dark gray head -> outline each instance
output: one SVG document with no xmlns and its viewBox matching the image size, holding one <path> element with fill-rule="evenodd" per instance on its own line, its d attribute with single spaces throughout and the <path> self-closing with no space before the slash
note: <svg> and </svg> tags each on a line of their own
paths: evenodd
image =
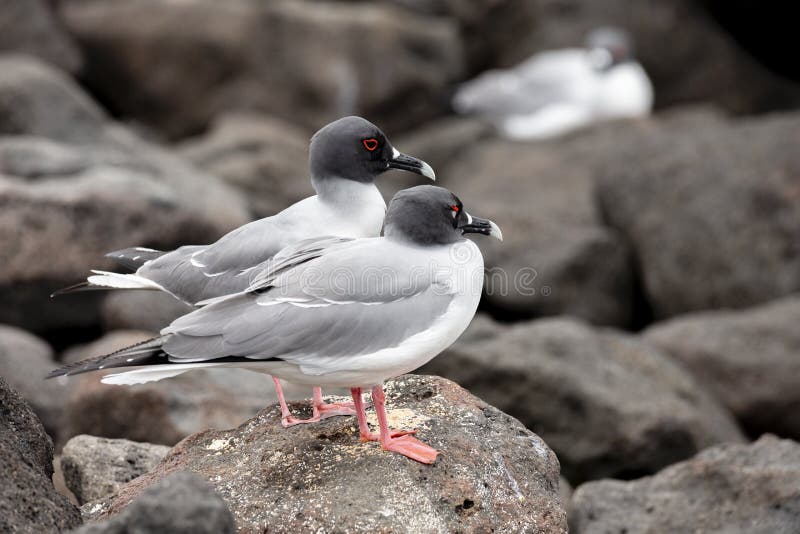
<svg viewBox="0 0 800 534">
<path fill-rule="evenodd" d="M 349 116 L 337 120 L 320 129 L 311 139 L 309 160 L 312 180 L 322 180 L 332 177 L 342 178 L 370 184 L 377 176 L 391 168 L 400 169 L 416 173 L 435 180 L 433 169 L 425 162 L 401 153 L 394 148 L 379 128 L 361 117 Z"/>
<path fill-rule="evenodd" d="M 472 216 L 465 211 L 459 198 L 447 189 L 429 185 L 423 185 L 403 190 L 394 195 L 388 206 L 384 226 L 384 234 L 387 238 L 405 240 L 424 245 L 436 245 L 453 243 L 463 239 L 464 233 L 478 233 L 495 237 L 502 240 L 502 233 L 497 225 L 492 221 Z"/>
<path fill-rule="evenodd" d="M 589 33 L 586 40 L 592 62 L 597 70 L 607 70 L 614 66 L 628 61 L 633 59 L 633 52 L 632 41 L 629 33 L 622 29 L 614 27 L 601 27 L 593 30 Z"/>
</svg>

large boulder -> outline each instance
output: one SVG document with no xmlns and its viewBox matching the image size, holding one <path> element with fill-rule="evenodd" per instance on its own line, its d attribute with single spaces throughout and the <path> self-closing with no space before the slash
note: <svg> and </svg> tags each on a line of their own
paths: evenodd
<svg viewBox="0 0 800 534">
<path fill-rule="evenodd" d="M 260 218 L 275 214 L 290 205 L 315 193 L 310 181 L 308 167 L 308 145 L 311 134 L 282 120 L 266 117 L 230 113 L 215 120 L 210 131 L 201 137 L 188 140 L 180 146 L 179 153 L 198 167 L 225 180 L 245 194 L 252 216 Z"/>
<path fill-rule="evenodd" d="M 0 252 L 0 296 L 3 300 L 0 321 L 39 331 L 98 324 L 98 295 L 86 294 L 51 300 L 47 297 L 54 290 L 84 279 L 90 268 L 115 268 L 103 255 L 112 250 L 137 245 L 170 248 L 180 244 L 208 242 L 249 219 L 242 198 L 228 186 L 110 121 L 77 85 L 61 73 L 31 58 L 1 57 L 0 64 Z"/>
<path fill-rule="evenodd" d="M 56 492 L 51 479 L 53 472 L 53 444 L 36 416 L 19 394 L 9 387 L 6 381 L 0 376 L 0 466 L 0 532 L 59 532 L 81 525 L 81 514 L 66 497 Z"/>
<path fill-rule="evenodd" d="M 800 440 L 800 303 L 800 296 L 793 296 L 748 310 L 698 312 L 653 325 L 644 332 L 644 339 L 661 348 L 680 361 L 738 418 L 747 431 L 755 435 L 765 432 L 772 432 Z"/>
<path fill-rule="evenodd" d="M 576 316 L 597 324 L 627 326 L 633 321 L 634 282 L 628 247 L 618 232 L 605 226 L 595 200 L 594 181 L 598 163 L 615 157 L 619 150 L 619 140 L 634 136 L 651 127 L 648 121 L 609 125 L 562 140 L 535 144 L 516 143 L 498 139 L 484 140 L 462 149 L 440 175 L 442 184 L 454 190 L 474 214 L 494 220 L 503 230 L 504 241 L 482 240 L 481 247 L 488 272 L 483 305 L 495 315 L 515 319 L 564 314 Z"/>
<path fill-rule="evenodd" d="M 215 115 L 228 110 L 256 109 L 315 129 L 339 116 L 354 113 L 369 116 L 391 131 L 414 124 L 445 109 L 447 84 L 458 77 L 463 63 L 457 26 L 449 20 L 416 16 L 385 4 L 299 1 L 264 2 L 253 0 L 237 2 L 140 0 L 133 2 L 69 0 L 60 3 L 65 23 L 85 50 L 87 83 L 117 111 L 151 125 L 175 138 L 203 129 Z"/>
<path fill-rule="evenodd" d="M 120 534 L 135 533 L 206 534 L 234 534 L 236 530 L 233 516 L 224 501 L 209 485 L 196 475 L 186 472 L 178 472 L 164 478 L 145 491 L 124 511 L 106 521 L 87 524 L 73 532 L 73 534 Z"/>
<path fill-rule="evenodd" d="M 783 79 L 766 68 L 738 44 L 736 38 L 725 31 L 706 9 L 706 4 L 714 4 L 724 11 L 730 5 L 733 9 L 762 10 L 781 14 L 789 21 L 792 17 L 789 4 L 784 7 L 696 0 L 643 0 L 632 2 L 625 0 L 532 0 L 536 23 L 527 33 L 519 33 L 515 40 L 507 42 L 498 62 L 500 66 L 514 65 L 535 52 L 556 48 L 579 46 L 583 44 L 587 33 L 598 26 L 615 25 L 628 30 L 633 37 L 635 52 L 654 83 L 657 107 L 663 107 L 688 102 L 712 102 L 735 113 L 753 113 L 800 105 L 800 83 Z M 772 23 L 761 27 L 773 27 Z"/>
<path fill-rule="evenodd" d="M 14 327 L 0 325 L 0 374 L 8 384 L 23 396 L 41 421 L 49 435 L 56 437 L 63 415 L 63 408 L 67 393 L 66 386 L 62 383 L 44 380 L 45 376 L 52 370 L 57 367 L 51 347 L 45 342 L 29 333 Z"/>
<path fill-rule="evenodd" d="M 330 418 L 318 424 L 281 428 L 278 406 L 273 405 L 245 424 L 231 431 L 207 431 L 191 436 L 178 444 L 154 470 L 132 481 L 112 497 L 87 505 L 90 518 L 101 518 L 122 512 L 148 487 L 175 471 L 190 470 L 209 482 L 230 506 L 240 532 L 302 532 L 313 531 L 428 532 L 525 531 L 566 533 L 565 513 L 559 498 L 558 460 L 545 443 L 515 420 L 473 396 L 453 383 L 436 377 L 403 376 L 387 383 L 388 417 L 395 428 L 406 427 L 419 429 L 418 437 L 442 451 L 434 466 L 425 466 L 397 454 L 382 451 L 377 443 L 360 443 L 354 418 Z"/>
<path fill-rule="evenodd" d="M 82 62 L 81 54 L 76 44 L 65 31 L 51 10 L 51 3 L 47 0 L 7 0 L 0 3 L 0 53 L 16 52 L 32 55 L 72 73 L 78 72 Z"/>
<path fill-rule="evenodd" d="M 598 198 L 606 221 L 631 243 L 640 272 L 644 294 L 657 319 L 691 311 L 722 307 L 741 308 L 764 302 L 800 290 L 800 154 L 795 143 L 800 136 L 800 112 L 736 121 L 695 121 L 689 129 L 687 123 L 674 122 L 629 139 L 615 151 L 615 159 L 604 161 L 599 170 Z"/>
<path fill-rule="evenodd" d="M 570 512 L 570 531 L 576 534 L 604 534 L 612 532 L 635 534 L 670 532 L 723 532 L 727 534 L 795 534 L 800 524 L 800 443 L 788 440 L 780 440 L 772 436 L 765 436 L 750 445 L 727 444 L 707 449 L 691 459 L 668 467 L 654 476 L 628 482 L 609 480 L 593 482 L 582 485 L 574 492 Z"/>
<path fill-rule="evenodd" d="M 78 435 L 69 440 L 62 450 L 60 465 L 66 485 L 75 496 L 80 504 L 99 499 L 116 492 L 124 484 L 154 468 L 166 455 L 170 449 L 166 446 L 137 442 L 121 439 L 109 439 L 86 435 Z"/>
<path fill-rule="evenodd" d="M 193 371 L 168 380 L 132 386 L 124 386 L 101 384 L 101 377 L 115 370 L 91 373 L 58 379 L 67 382 L 69 389 L 60 435 L 64 439 L 81 434 L 171 445 L 188 435 L 209 428 L 233 428 L 254 415 L 266 404 L 276 399 L 273 384 L 267 376 L 239 369 L 217 369 L 212 371 L 203 370 Z M 149 332 L 115 331 L 89 345 L 71 349 L 62 356 L 64 363 L 109 353 L 153 336 Z M 296 397 L 298 391 L 306 396 L 310 395 L 310 388 L 285 388 L 288 398 Z"/>
<path fill-rule="evenodd" d="M 662 352 L 631 335 L 608 329 L 596 329 L 574 319 L 554 317 L 511 326 L 483 336 L 460 341 L 422 368 L 421 372 L 435 373 L 451 379 L 515 417 L 542 436 L 558 455 L 565 476 L 573 483 L 609 476 L 626 478 L 654 472 L 665 466 L 688 457 L 713 444 L 728 441 L 741 441 L 743 437 L 731 415 L 696 382 L 689 373 Z"/>
</svg>

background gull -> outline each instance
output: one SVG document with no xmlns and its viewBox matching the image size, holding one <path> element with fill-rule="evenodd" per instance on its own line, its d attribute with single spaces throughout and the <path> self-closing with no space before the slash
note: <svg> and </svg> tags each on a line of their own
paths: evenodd
<svg viewBox="0 0 800 534">
<path fill-rule="evenodd" d="M 387 212 L 384 237 L 331 241 L 311 246 L 318 250 L 309 257 L 298 254 L 274 265 L 244 292 L 214 299 L 206 306 L 176 320 L 152 340 L 102 357 L 85 360 L 56 370 L 50 376 L 67 375 L 114 367 L 138 368 L 102 378 L 106 384 L 134 384 L 167 378 L 198 368 L 233 366 L 270 374 L 300 384 L 350 387 L 355 403 L 362 441 L 380 441 L 383 448 L 431 464 L 439 453 L 403 431 L 392 432 L 387 425 L 382 384 L 386 379 L 410 372 L 433 358 L 457 339 L 475 315 L 483 284 L 483 259 L 477 246 L 462 236 L 466 233 L 478 233 L 503 239 L 499 229 L 493 222 L 466 214 L 459 198 L 444 188 L 421 186 L 399 192 L 393 199 Z M 371 387 L 380 426 L 380 437 L 370 433 L 360 396 L 363 387 Z M 370 274 L 376 273 L 390 273 L 391 284 Z M 351 284 L 339 284 L 338 274 L 346 272 Z"/>
<path fill-rule="evenodd" d="M 634 60 L 629 36 L 622 30 L 615 28 L 598 28 L 589 34 L 585 47 L 549 51 L 536 54 L 512 69 L 489 71 L 461 85 L 453 99 L 453 107 L 460 113 L 482 115 L 494 123 L 502 134 L 513 139 L 540 139 L 552 137 L 601 121 L 646 116 L 650 113 L 653 103 L 653 90 L 650 80 L 641 65 Z"/>
<path fill-rule="evenodd" d="M 363 118 L 352 116 L 337 120 L 320 129 L 311 139 L 309 160 L 312 183 L 317 194 L 298 202 L 275 215 L 252 222 L 234 230 L 210 245 L 186 246 L 167 252 L 138 247 L 113 252 L 107 255 L 124 266 L 136 270 L 131 274 L 96 271 L 83 283 L 64 289 L 56 294 L 88 289 L 132 289 L 164 291 L 191 305 L 203 300 L 245 290 L 259 265 L 287 246 L 306 239 L 331 235 L 347 237 L 369 237 L 379 235 L 382 228 L 386 205 L 374 182 L 375 178 L 389 169 L 401 169 L 435 179 L 433 169 L 425 162 L 401 153 L 395 149 L 379 128 Z M 315 388 L 313 394 L 313 414 L 311 419 L 301 420 L 290 415 L 279 381 L 275 380 L 276 391 L 283 410 L 285 425 L 316 421 L 321 418 L 352 413 L 346 406 L 323 403 L 320 388 Z"/>
</svg>

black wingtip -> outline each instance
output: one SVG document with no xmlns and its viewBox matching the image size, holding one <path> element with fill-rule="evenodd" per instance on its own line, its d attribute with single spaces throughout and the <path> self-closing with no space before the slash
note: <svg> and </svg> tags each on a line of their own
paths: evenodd
<svg viewBox="0 0 800 534">
<path fill-rule="evenodd" d="M 79 283 L 57 290 L 50 295 L 51 299 L 61 295 L 79 291 L 83 291 L 87 290 L 92 289 L 90 283 L 86 281 Z"/>
</svg>

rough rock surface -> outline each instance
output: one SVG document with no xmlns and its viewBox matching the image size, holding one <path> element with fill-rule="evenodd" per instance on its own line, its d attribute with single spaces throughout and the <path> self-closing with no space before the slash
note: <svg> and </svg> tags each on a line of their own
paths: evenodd
<svg viewBox="0 0 800 534">
<path fill-rule="evenodd" d="M 62 495 L 56 492 L 51 479 L 53 472 L 53 444 L 36 416 L 20 395 L 10 388 L 4 379 L 0 377 L 0 454 L 0 532 L 60 532 L 79 525 L 81 521 L 80 512 Z"/>
<path fill-rule="evenodd" d="M 600 172 L 598 195 L 605 217 L 632 245 L 641 274 L 645 295 L 657 319 L 708 308 L 751 306 L 800 290 L 800 154 L 794 141 L 800 137 L 800 113 L 741 120 L 729 123 L 697 121 L 691 130 L 680 124 L 676 127 L 655 128 L 648 134 L 632 138 L 615 152 L 616 159 L 608 162 Z"/>
<path fill-rule="evenodd" d="M 565 516 L 558 494 L 558 460 L 545 443 L 515 420 L 478 399 L 451 382 L 439 378 L 407 375 L 387 383 L 389 418 L 394 427 L 419 428 L 418 437 L 443 452 L 433 466 L 425 466 L 393 453 L 382 451 L 377 443 L 359 443 L 355 418 L 331 418 L 315 425 L 298 425 L 287 430 L 280 427 L 278 406 L 272 405 L 242 427 L 228 431 L 207 431 L 191 436 L 176 446 L 158 467 L 123 487 L 116 496 L 91 504 L 90 517 L 104 517 L 121 511 L 146 488 L 175 470 L 191 470 L 207 480 L 228 503 L 241 532 L 304 532 L 308 531 L 377 532 L 458 532 L 494 531 L 566 532 Z"/>
<path fill-rule="evenodd" d="M 650 473 L 716 443 L 742 440 L 742 436 L 730 414 L 714 399 L 702 391 L 689 373 L 660 351 L 631 335 L 607 329 L 596 329 L 574 319 L 552 318 L 511 326 L 484 341 L 458 342 L 420 370 L 453 379 L 470 391 L 517 418 L 529 428 L 540 434 L 559 456 L 564 475 L 573 483 L 608 476 L 627 478 Z"/>
<path fill-rule="evenodd" d="M 114 371 L 89 373 L 66 378 L 70 392 L 66 403 L 62 434 L 64 439 L 81 434 L 171 445 L 190 434 L 208 428 L 230 428 L 240 424 L 257 413 L 266 404 L 275 400 L 273 384 L 268 376 L 237 369 L 218 369 L 213 371 L 193 371 L 168 380 L 133 386 L 118 386 L 100 383 L 102 376 Z M 92 344 L 68 350 L 61 359 L 67 362 L 108 353 L 151 337 L 147 332 L 120 331 L 110 333 Z M 310 396 L 310 388 L 302 388 L 302 394 Z M 287 396 L 291 397 L 297 389 L 287 391 Z"/>
<path fill-rule="evenodd" d="M 106 521 L 86 524 L 72 534 L 124 534 L 136 532 L 147 533 L 192 534 L 234 534 L 236 530 L 232 515 L 222 498 L 199 477 L 189 472 L 179 472 L 166 477 L 143 492 L 126 510 Z"/>
<path fill-rule="evenodd" d="M 163 459 L 170 450 L 167 446 L 136 442 L 122 439 L 109 439 L 86 435 L 78 435 L 69 440 L 63 448 L 61 456 L 61 467 L 66 484 L 81 504 L 98 499 L 116 492 L 123 485 L 133 479 L 149 471 Z"/>
<path fill-rule="evenodd" d="M 493 220 L 503 229 L 504 241 L 484 240 L 480 246 L 489 270 L 483 303 L 493 314 L 511 319 L 563 314 L 574 315 L 598 324 L 626 326 L 632 321 L 633 279 L 627 246 L 616 232 L 604 226 L 594 198 L 594 181 L 597 163 L 612 156 L 617 148 L 618 135 L 631 135 L 650 126 L 646 123 L 626 123 L 627 128 L 621 125 L 610 125 L 584 135 L 550 143 L 522 144 L 497 139 L 474 144 L 441 172 L 442 185 L 453 188 L 473 213 Z"/>
<path fill-rule="evenodd" d="M 230 114 L 215 120 L 210 131 L 202 137 L 189 140 L 181 145 L 179 153 L 198 167 L 225 180 L 245 194 L 252 216 L 259 218 L 275 214 L 290 205 L 314 193 L 309 177 L 308 164 L 308 146 L 310 134 L 284 121 L 269 117 Z"/>
<path fill-rule="evenodd" d="M 112 264 L 102 256 L 112 250 L 137 245 L 170 248 L 179 244 L 207 242 L 248 220 L 243 200 L 233 189 L 168 153 L 144 141 L 113 122 L 65 75 L 35 60 L 21 57 L 0 57 L 0 244 L 0 296 L 5 304 L 0 311 L 0 321 L 36 330 L 96 325 L 98 321 L 98 294 L 85 294 L 50 300 L 51 291 L 84 280 L 89 268 L 112 268 Z"/>
<path fill-rule="evenodd" d="M 773 432 L 800 441 L 800 302 L 800 296 L 793 296 L 747 310 L 698 312 L 653 325 L 643 333 L 645 340 L 661 348 L 680 361 L 737 417 L 746 430 L 756 436 L 764 432 Z"/>
<path fill-rule="evenodd" d="M 663 107 L 688 102 L 705 101 L 714 103 L 736 113 L 752 113 L 795 106 L 800 102 L 800 84 L 783 79 L 769 71 L 738 45 L 733 36 L 727 34 L 705 9 L 704 4 L 713 3 L 693 0 L 647 0 L 632 2 L 625 0 L 540 0 L 529 4 L 535 4 L 536 25 L 529 32 L 519 34 L 516 39 L 507 43 L 501 65 L 513 65 L 533 53 L 543 50 L 582 45 L 588 31 L 599 26 L 614 25 L 624 28 L 632 34 L 636 54 L 654 83 L 657 107 Z M 754 4 L 742 9 L 755 9 Z"/>
<path fill-rule="evenodd" d="M 628 482 L 610 480 L 587 483 L 579 487 L 574 494 L 570 514 L 570 532 L 577 534 L 604 534 L 612 532 L 625 532 L 629 534 L 673 532 L 723 532 L 727 534 L 795 534 L 800 526 L 800 443 L 788 440 L 780 440 L 772 436 L 765 436 L 750 445 L 726 444 L 707 449 L 691 459 L 668 467 L 654 476 Z"/>
<path fill-rule="evenodd" d="M 104 331 L 121 330 L 138 330 L 156 333 L 177 318 L 192 311 L 192 307 L 178 300 L 171 295 L 163 292 L 153 291 L 110 291 L 102 302 L 100 314 Z"/>
<path fill-rule="evenodd" d="M 56 435 L 63 412 L 63 407 L 67 392 L 64 384 L 43 380 L 47 373 L 57 366 L 53 357 L 53 351 L 44 341 L 18 328 L 0 325 L 0 374 L 8 384 L 23 396 L 41 421 L 48 433 L 52 436 Z"/>
<path fill-rule="evenodd" d="M 50 3 L 46 0 L 6 0 L 0 4 L 0 53 L 14 52 L 32 55 L 58 66 L 67 71 L 73 73 L 78 71 L 82 62 L 80 51 L 74 41 L 64 30 L 51 10 Z"/>
<path fill-rule="evenodd" d="M 213 116 L 227 110 L 256 109 L 315 129 L 339 116 L 353 113 L 368 116 L 391 130 L 416 123 L 445 109 L 447 85 L 460 75 L 462 60 L 457 25 L 446 19 L 419 17 L 391 6 L 367 3 L 288 1 L 269 2 L 251 1 L 231 2 L 142 0 L 122 3 L 100 1 L 70 0 L 60 3 L 65 23 L 85 50 L 88 85 L 118 112 L 138 119 L 175 137 L 201 130 Z M 300 35 L 315 35 L 316 39 L 296 39 Z"/>
</svg>

